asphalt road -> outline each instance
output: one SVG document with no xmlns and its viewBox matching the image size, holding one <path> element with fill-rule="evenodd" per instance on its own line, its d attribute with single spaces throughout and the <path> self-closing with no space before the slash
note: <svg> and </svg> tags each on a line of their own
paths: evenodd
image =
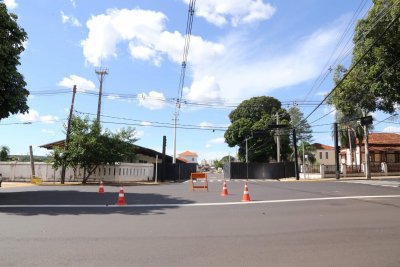
<svg viewBox="0 0 400 267">
<path fill-rule="evenodd" d="M 228 182 L 229 197 L 221 197 L 222 182 L 212 181 L 209 192 L 201 191 L 191 192 L 187 183 L 179 184 L 165 184 L 158 186 L 125 186 L 126 207 L 116 207 L 119 187 L 105 186 L 106 194 L 98 195 L 98 186 L 49 186 L 18 188 L 0 188 L 0 266 L 305 266 L 400 266 L 400 188 L 355 183 L 333 182 L 249 182 L 249 190 L 252 202 L 242 204 L 243 182 Z"/>
</svg>

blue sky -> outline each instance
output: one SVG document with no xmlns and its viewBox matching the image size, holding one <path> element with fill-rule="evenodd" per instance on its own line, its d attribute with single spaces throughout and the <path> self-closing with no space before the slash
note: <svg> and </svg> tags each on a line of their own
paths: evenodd
<svg viewBox="0 0 400 267">
<path fill-rule="evenodd" d="M 101 67 L 109 69 L 103 85 L 101 119 L 103 127 L 115 132 L 122 127 L 132 126 L 136 128 L 139 145 L 161 151 L 163 135 L 167 136 L 167 153 L 173 155 L 173 116 L 178 93 L 189 0 L 153 0 L 131 1 L 116 0 L 100 1 L 76 0 L 4 0 L 10 11 L 19 15 L 18 23 L 29 34 L 25 52 L 21 55 L 20 72 L 24 75 L 30 95 L 28 102 L 30 114 L 19 114 L 0 121 L 1 133 L 1 145 L 7 145 L 11 150 L 11 154 L 27 154 L 31 144 L 36 155 L 44 155 L 49 152 L 37 146 L 65 138 L 63 127 L 67 119 L 74 83 L 78 86 L 74 110 L 79 114 L 88 114 L 94 119 L 97 109 L 99 81 L 94 69 Z M 224 143 L 224 129 L 230 124 L 228 116 L 233 106 L 248 98 L 263 95 L 277 97 L 287 108 L 296 103 L 306 117 L 316 105 L 332 87 L 332 74 L 328 69 L 340 63 L 348 65 L 351 59 L 351 41 L 355 20 L 364 16 L 372 3 L 366 0 L 301 0 L 297 1 L 239 0 L 197 0 L 192 30 L 183 95 L 183 103 L 179 113 L 177 133 L 177 153 L 189 150 L 198 153 L 199 161 L 217 159 L 229 154 L 234 155 L 237 151 Z M 314 141 L 329 145 L 333 145 L 330 130 L 334 117 L 329 106 L 323 105 L 307 119 L 313 125 Z M 399 132 L 400 128 L 381 122 L 374 130 L 380 131 Z M 389 115 L 376 113 L 375 120 L 382 120 Z"/>
</svg>

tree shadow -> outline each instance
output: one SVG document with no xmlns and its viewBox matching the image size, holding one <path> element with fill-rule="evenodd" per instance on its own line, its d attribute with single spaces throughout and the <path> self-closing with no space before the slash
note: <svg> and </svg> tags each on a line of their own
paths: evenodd
<svg viewBox="0 0 400 267">
<path fill-rule="evenodd" d="M 145 215 L 164 214 L 163 210 L 170 209 L 176 209 L 182 204 L 194 203 L 194 201 L 173 197 L 166 195 L 150 193 L 125 193 L 124 195 L 127 205 L 144 205 L 142 206 L 114 206 L 118 201 L 118 194 L 108 192 L 100 194 L 96 192 L 85 192 L 73 190 L 48 190 L 44 191 L 0 192 L 0 213 L 29 216 L 40 215 L 60 215 L 105 214 Z M 11 205 L 7 207 L 4 206 Z"/>
</svg>

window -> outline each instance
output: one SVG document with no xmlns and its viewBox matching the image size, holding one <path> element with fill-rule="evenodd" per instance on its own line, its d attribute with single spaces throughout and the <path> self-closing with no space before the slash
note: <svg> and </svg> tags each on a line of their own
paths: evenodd
<svg viewBox="0 0 400 267">
<path fill-rule="evenodd" d="M 330 158 L 329 157 L 329 153 L 327 152 L 326 152 L 326 159 Z"/>
<path fill-rule="evenodd" d="M 319 158 L 322 159 L 322 152 L 319 152 Z"/>
<path fill-rule="evenodd" d="M 196 161 L 194 160 L 196 159 L 192 158 L 192 162 Z"/>
</svg>

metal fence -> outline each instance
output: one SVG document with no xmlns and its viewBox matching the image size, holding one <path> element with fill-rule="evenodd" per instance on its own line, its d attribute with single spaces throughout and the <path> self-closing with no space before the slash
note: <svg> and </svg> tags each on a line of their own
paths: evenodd
<svg viewBox="0 0 400 267">
<path fill-rule="evenodd" d="M 320 173 L 320 165 L 303 165 L 301 169 L 301 172 L 304 173 Z"/>
<path fill-rule="evenodd" d="M 381 165 L 381 163 L 379 162 L 370 162 L 370 172 L 377 173 L 379 173 L 383 171 Z"/>
<path fill-rule="evenodd" d="M 387 163 L 387 168 L 388 172 L 400 172 L 400 163 Z"/>
<path fill-rule="evenodd" d="M 325 165 L 325 174 L 336 174 L 336 165 Z"/>
<path fill-rule="evenodd" d="M 295 177 L 294 162 L 272 163 L 248 163 L 233 162 L 229 163 L 225 163 L 223 168 L 224 172 L 224 178 L 227 179 L 277 179 L 291 177 Z"/>
<path fill-rule="evenodd" d="M 356 165 L 347 165 L 346 168 L 346 173 L 360 173 L 362 172 L 361 167 L 362 166 Z"/>
<path fill-rule="evenodd" d="M 161 163 L 157 164 L 157 181 L 184 181 L 190 179 L 190 174 L 197 171 L 197 163 L 166 163 L 164 164 Z M 155 164 L 153 168 L 156 168 Z"/>
</svg>

